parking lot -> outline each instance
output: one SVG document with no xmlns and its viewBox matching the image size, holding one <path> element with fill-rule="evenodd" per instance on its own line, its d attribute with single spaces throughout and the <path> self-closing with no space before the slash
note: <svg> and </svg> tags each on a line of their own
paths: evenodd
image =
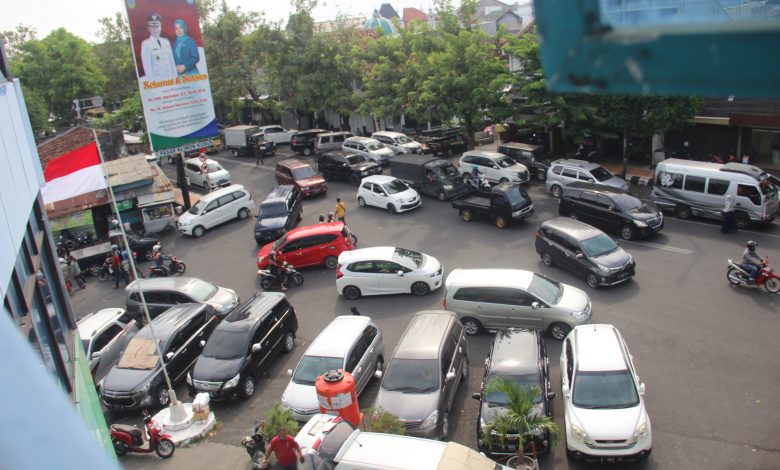
<svg viewBox="0 0 780 470">
<path fill-rule="evenodd" d="M 345 182 L 329 182 L 327 195 L 305 200 L 301 225 L 316 223 L 319 214 L 333 212 L 337 196 L 347 203 L 346 221 L 358 238 L 358 247 L 385 245 L 406 247 L 432 255 L 443 264 L 445 275 L 455 268 L 517 268 L 538 271 L 554 279 L 586 290 L 592 299 L 594 322 L 614 324 L 621 331 L 633 356 L 641 381 L 646 384 L 646 406 L 653 425 L 654 450 L 647 463 L 631 465 L 657 469 L 761 469 L 780 468 L 780 409 L 775 398 L 780 385 L 778 326 L 780 322 L 780 296 L 728 285 L 725 274 L 727 258 L 739 258 L 748 238 L 758 241 L 758 252 L 780 266 L 780 230 L 776 225 L 722 235 L 717 224 L 701 220 L 683 221 L 667 216 L 664 230 L 653 239 L 619 243 L 637 260 L 637 274 L 633 281 L 611 288 L 588 290 L 585 281 L 557 268 L 544 266 L 534 250 L 534 233 L 540 222 L 557 215 L 557 203 L 538 182 L 528 188 L 537 210 L 528 223 L 500 230 L 484 219 L 465 223 L 450 205 L 425 196 L 421 208 L 395 216 L 377 208 L 359 208 L 355 198 L 356 188 Z M 293 368 L 309 343 L 337 315 L 350 314 L 351 306 L 378 321 L 389 357 L 413 312 L 442 308 L 443 289 L 420 298 L 407 295 L 369 297 L 347 302 L 336 292 L 334 271 L 319 268 L 302 270 L 306 283 L 286 293 L 297 313 L 300 325 L 294 352 L 281 356 L 267 376 L 259 379 L 257 393 L 249 401 L 213 404 L 220 426 L 208 440 L 244 451 L 239 442 L 251 425 L 278 399 L 288 382 L 287 369 Z M 175 254 L 187 263 L 187 274 L 236 290 L 243 300 L 258 289 L 255 260 L 258 248 L 252 236 L 253 218 L 233 221 L 211 230 L 199 239 L 174 234 L 162 237 L 163 252 Z M 470 395 L 478 390 L 491 335 L 469 337 L 470 375 L 458 391 L 450 418 L 450 439 L 476 449 L 477 403 Z M 248 157 L 236 159 L 224 151 L 215 156 L 232 175 L 233 182 L 249 188 L 257 204 L 274 185 L 273 164 L 291 152 L 283 145 L 275 157 L 267 158 L 261 167 Z M 85 290 L 73 293 L 72 302 L 78 317 L 101 308 L 124 305 L 124 291 L 91 277 Z M 553 391 L 559 395 L 553 400 L 554 420 L 563 429 L 559 367 L 560 343 L 547 337 Z M 541 469 L 596 468 L 567 461 L 563 438 L 555 450 L 540 460 Z M 135 455 L 120 460 L 128 468 L 146 468 L 159 462 L 156 457 Z M 137 422 L 139 413 L 106 413 L 107 422 Z M 360 396 L 361 407 L 371 406 L 377 391 L 376 380 Z M 174 166 L 162 162 L 166 174 L 175 182 Z M 188 399 L 183 383 L 177 389 L 180 398 Z M 164 463 L 169 468 L 176 467 L 176 457 Z M 203 469 L 214 465 L 203 459 Z M 148 272 L 148 262 L 139 266 Z"/>
</svg>

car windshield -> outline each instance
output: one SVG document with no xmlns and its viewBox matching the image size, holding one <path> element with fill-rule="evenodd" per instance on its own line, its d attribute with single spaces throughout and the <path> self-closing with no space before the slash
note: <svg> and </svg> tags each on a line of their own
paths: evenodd
<svg viewBox="0 0 780 470">
<path fill-rule="evenodd" d="M 257 217 L 260 218 L 270 218 L 283 217 L 287 215 L 287 206 L 283 203 L 265 203 L 260 206 Z"/>
<path fill-rule="evenodd" d="M 582 248 L 585 254 L 590 257 L 598 257 L 612 252 L 618 249 L 617 244 L 608 236 L 603 233 L 592 238 L 581 241 Z"/>
<path fill-rule="evenodd" d="M 419 268 L 423 265 L 424 261 L 424 255 L 418 252 L 402 248 L 395 248 L 392 259 L 398 262 L 403 265 L 409 265 L 410 263 Z"/>
<path fill-rule="evenodd" d="M 525 388 L 537 387 L 539 393 L 534 398 L 534 403 L 541 403 L 542 401 L 540 376 L 537 374 L 511 375 L 490 374 L 485 382 L 489 384 L 492 381 L 498 379 L 510 380 Z M 506 406 L 509 402 L 509 398 L 503 393 L 498 391 L 494 391 L 486 394 L 486 401 L 489 406 Z"/>
<path fill-rule="evenodd" d="M 365 162 L 366 162 L 366 159 L 361 155 L 351 155 L 346 157 L 346 160 L 349 165 L 352 166 Z"/>
<path fill-rule="evenodd" d="M 199 200 L 192 206 L 188 212 L 189 213 L 193 215 L 198 215 L 206 205 L 206 204 L 203 200 Z"/>
<path fill-rule="evenodd" d="M 299 167 L 292 170 L 293 178 L 296 180 L 301 180 L 310 178 L 316 175 L 316 171 L 310 166 L 302 166 L 304 167 Z"/>
<path fill-rule="evenodd" d="M 371 151 L 381 150 L 381 149 L 385 148 L 385 145 L 379 142 L 369 142 L 365 143 L 365 145 L 368 150 Z"/>
<path fill-rule="evenodd" d="M 401 135 L 401 136 L 396 137 L 395 141 L 399 144 L 404 144 L 408 143 L 413 142 L 410 138 L 405 135 Z"/>
<path fill-rule="evenodd" d="M 293 382 L 304 385 L 314 385 L 317 377 L 322 374 L 330 370 L 336 370 L 344 367 L 343 358 L 335 357 L 312 356 L 306 355 L 301 360 L 296 369 L 292 378 Z"/>
<path fill-rule="evenodd" d="M 334 464 L 334 459 L 343 446 L 347 439 L 355 429 L 347 420 L 341 420 L 329 431 L 322 437 L 317 452 L 318 457 L 323 459 L 327 463 L 328 467 L 317 467 L 320 468 L 333 468 Z"/>
<path fill-rule="evenodd" d="M 577 407 L 591 409 L 614 408 L 630 408 L 639 404 L 639 399 L 635 384 L 629 370 L 612 371 L 580 372 L 575 376 L 572 397 L 572 404 Z"/>
<path fill-rule="evenodd" d="M 276 250 L 281 246 L 287 242 L 287 236 L 286 234 L 274 242 L 271 246 L 271 250 Z"/>
<path fill-rule="evenodd" d="M 438 360 L 433 359 L 423 360 L 394 358 L 390 363 L 381 385 L 384 390 L 391 391 L 397 391 L 409 393 L 424 393 L 433 391 L 438 389 L 440 377 L 440 373 Z"/>
<path fill-rule="evenodd" d="M 226 331 L 216 329 L 209 338 L 203 350 L 202 356 L 217 359 L 231 359 L 243 357 L 248 351 L 248 342 L 250 337 L 246 332 Z"/>
<path fill-rule="evenodd" d="M 598 181 L 605 181 L 610 179 L 614 176 L 611 173 L 602 167 L 600 166 L 590 170 L 591 175 Z"/>
<path fill-rule="evenodd" d="M 199 302 L 203 302 L 205 301 L 216 293 L 217 287 L 207 282 L 200 279 L 192 279 L 194 280 L 186 285 L 185 291 L 190 297 Z"/>
<path fill-rule="evenodd" d="M 619 194 L 612 197 L 612 199 L 617 206 L 622 210 L 626 212 L 647 212 L 647 205 L 640 199 L 630 195 L 624 194 Z"/>
<path fill-rule="evenodd" d="M 409 189 L 407 185 L 398 179 L 395 179 L 387 183 L 381 185 L 385 190 L 389 194 L 394 194 L 406 191 L 408 189 Z"/>
<path fill-rule="evenodd" d="M 550 305 L 556 304 L 562 294 L 563 290 L 561 284 L 545 276 L 535 273 L 527 291 L 546 303 Z"/>
<path fill-rule="evenodd" d="M 518 208 L 529 200 L 529 197 L 526 191 L 522 187 L 516 186 L 505 192 L 510 204 L 514 208 Z"/>
<path fill-rule="evenodd" d="M 223 168 L 219 163 L 215 162 L 208 162 L 208 169 L 209 173 L 211 173 L 223 170 Z"/>
<path fill-rule="evenodd" d="M 516 162 L 512 159 L 508 157 L 504 157 L 504 158 L 499 159 L 495 162 L 502 168 L 506 168 L 517 165 L 516 164 Z"/>
<path fill-rule="evenodd" d="M 761 191 L 767 201 L 776 200 L 778 199 L 778 187 L 776 182 L 776 178 L 768 174 L 759 184 Z"/>
</svg>

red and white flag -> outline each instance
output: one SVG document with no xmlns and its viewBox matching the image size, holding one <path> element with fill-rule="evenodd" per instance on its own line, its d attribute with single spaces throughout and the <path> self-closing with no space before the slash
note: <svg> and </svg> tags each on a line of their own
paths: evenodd
<svg viewBox="0 0 780 470">
<path fill-rule="evenodd" d="M 46 184 L 41 190 L 44 203 L 50 203 L 74 197 L 102 189 L 107 189 L 101 166 L 96 141 L 88 144 L 49 161 L 44 171 L 44 176 Z"/>
</svg>

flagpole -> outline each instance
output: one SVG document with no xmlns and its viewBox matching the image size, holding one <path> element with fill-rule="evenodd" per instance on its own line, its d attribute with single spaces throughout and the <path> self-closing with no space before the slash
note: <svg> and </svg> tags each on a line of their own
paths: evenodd
<svg viewBox="0 0 780 470">
<path fill-rule="evenodd" d="M 105 180 L 107 189 L 109 194 L 109 202 L 118 222 L 118 228 L 120 232 L 122 241 L 125 247 L 128 257 L 129 264 L 138 289 L 137 291 L 141 301 L 143 318 L 150 330 L 161 365 L 162 372 L 167 386 L 170 401 L 171 415 L 172 420 L 177 421 L 181 421 L 186 417 L 186 413 L 177 398 L 165 366 L 165 362 L 152 323 L 143 291 L 142 291 L 133 253 L 130 248 L 123 222 L 122 223 L 121 215 L 116 204 L 116 199 L 105 166 L 105 162 L 101 148 L 96 133 L 96 129 L 92 127 L 93 137 L 95 141 L 100 161 L 102 175 Z"/>
</svg>

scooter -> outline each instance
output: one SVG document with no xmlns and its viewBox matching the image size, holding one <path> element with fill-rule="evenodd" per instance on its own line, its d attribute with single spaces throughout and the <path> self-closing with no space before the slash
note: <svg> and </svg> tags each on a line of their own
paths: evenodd
<svg viewBox="0 0 780 470">
<path fill-rule="evenodd" d="M 271 272 L 270 269 L 260 269 L 257 273 L 260 278 L 260 285 L 264 290 L 281 289 L 281 284 L 280 279 Z M 299 286 L 303 284 L 304 280 L 303 276 L 292 266 L 285 261 L 282 266 L 282 269 L 287 272 L 287 284 L 291 287 Z"/>
<path fill-rule="evenodd" d="M 163 434 L 159 428 L 154 423 L 148 412 L 144 409 L 143 414 L 143 421 L 146 428 L 142 430 L 135 426 L 119 424 L 112 424 L 110 428 L 110 435 L 115 451 L 118 456 L 123 456 L 130 452 L 145 453 L 155 452 L 162 458 L 168 458 L 172 456 L 175 450 L 175 446 L 169 434 Z"/>
<path fill-rule="evenodd" d="M 728 258 L 727 279 L 733 285 L 741 285 L 751 287 L 762 287 L 766 292 L 773 293 L 778 293 L 780 290 L 780 275 L 774 272 L 772 268 L 768 266 L 768 260 L 764 261 L 754 281 L 749 273 L 742 268 L 739 264 Z"/>
<path fill-rule="evenodd" d="M 149 277 L 167 277 L 176 274 L 182 275 L 186 271 L 186 267 L 185 263 L 175 256 L 172 255 L 168 256 L 163 255 L 163 260 L 170 261 L 168 265 L 163 264 L 160 268 L 155 266 L 150 269 Z"/>
<path fill-rule="evenodd" d="M 472 171 L 463 175 L 463 180 L 466 185 L 472 190 L 483 192 L 491 192 L 491 186 L 489 182 L 482 172 L 478 173 L 477 179 Z"/>
<path fill-rule="evenodd" d="M 98 269 L 97 274 L 98 279 L 102 281 L 106 281 L 113 275 L 114 269 L 112 266 L 112 257 L 108 256 L 105 260 L 102 266 Z"/>
<path fill-rule="evenodd" d="M 260 431 L 262 423 L 256 421 L 250 430 L 249 434 L 243 437 L 241 443 L 245 448 L 251 459 L 251 469 L 256 470 L 268 470 L 271 468 L 270 464 L 266 461 L 264 453 L 265 447 L 264 439 Z"/>
</svg>

